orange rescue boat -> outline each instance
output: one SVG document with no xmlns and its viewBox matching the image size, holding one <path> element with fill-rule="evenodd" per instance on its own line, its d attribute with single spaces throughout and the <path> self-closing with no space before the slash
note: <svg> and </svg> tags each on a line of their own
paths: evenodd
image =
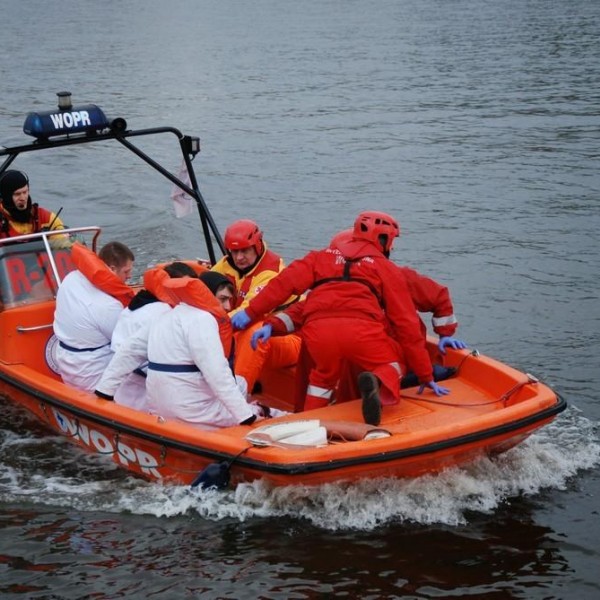
<svg viewBox="0 0 600 600">
<path fill-rule="evenodd" d="M 438 398 L 428 391 L 419 396 L 416 388 L 404 389 L 399 405 L 385 407 L 380 427 L 364 425 L 359 400 L 236 427 L 206 431 L 131 409 L 66 386 L 57 374 L 53 356 L 57 341 L 52 330 L 55 296 L 62 279 L 73 267 L 69 240 L 89 236 L 88 246 L 95 250 L 99 227 L 84 227 L 0 240 L 0 393 L 33 413 L 50 429 L 61 434 L 88 451 L 111 457 L 118 465 L 144 478 L 179 484 L 191 484 L 210 463 L 227 463 L 233 483 L 263 478 L 275 485 L 312 484 L 386 476 L 411 477 L 471 461 L 478 456 L 497 454 L 515 446 L 566 408 L 566 402 L 536 378 L 471 350 L 449 350 L 442 358 L 433 340 L 427 340 L 432 362 L 456 368 L 456 374 L 443 383 L 452 390 L 449 396 Z M 88 105 L 88 118 L 81 131 L 61 128 L 45 113 L 32 113 L 26 122 L 26 132 L 37 137 L 34 143 L 0 149 L 0 174 L 22 153 L 68 145 L 119 142 L 192 197 L 197 204 L 210 262 L 216 261 L 210 233 L 223 251 L 222 239 L 198 189 L 191 161 L 198 151 L 196 139 L 169 128 L 129 131 L 123 118 L 109 122 L 95 105 Z M 184 182 L 130 142 L 130 137 L 165 134 L 176 135 L 190 178 Z M 293 410 L 294 368 L 264 371 L 256 399 L 272 408 Z"/>
</svg>

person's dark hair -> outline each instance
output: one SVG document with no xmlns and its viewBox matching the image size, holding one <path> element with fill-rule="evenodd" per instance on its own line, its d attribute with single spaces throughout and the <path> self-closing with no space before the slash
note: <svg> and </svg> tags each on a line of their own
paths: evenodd
<svg viewBox="0 0 600 600">
<path fill-rule="evenodd" d="M 207 271 L 200 274 L 199 278 L 210 290 L 215 296 L 220 288 L 230 284 L 231 288 L 233 294 L 234 292 L 234 288 L 232 283 L 227 277 L 222 274 L 215 271 Z"/>
<path fill-rule="evenodd" d="M 163 270 L 166 271 L 171 278 L 178 278 L 186 277 L 198 278 L 197 274 L 192 267 L 182 262 L 176 261 L 163 266 Z M 145 289 L 140 289 L 129 304 L 128 308 L 132 311 L 134 311 L 150 303 L 160 301 L 157 297 L 149 291 Z"/>
<path fill-rule="evenodd" d="M 185 263 L 176 261 L 165 266 L 164 269 L 169 275 L 172 278 L 179 278 L 189 276 L 187 277 L 197 278 L 198 276 L 196 272 L 192 267 Z"/>
<path fill-rule="evenodd" d="M 221 290 L 225 289 L 228 291 L 233 295 L 235 295 L 235 289 L 233 283 L 229 281 L 222 283 L 218 285 L 214 293 L 215 297 Z"/>
<path fill-rule="evenodd" d="M 124 244 L 117 241 L 112 241 L 104 245 L 98 254 L 99 258 L 109 266 L 119 268 L 124 266 L 129 261 L 134 261 L 135 259 L 133 252 Z"/>
</svg>

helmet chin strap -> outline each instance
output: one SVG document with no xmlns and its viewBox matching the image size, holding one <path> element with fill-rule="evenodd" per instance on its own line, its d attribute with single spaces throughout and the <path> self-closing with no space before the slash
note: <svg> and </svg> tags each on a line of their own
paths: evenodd
<svg viewBox="0 0 600 600">
<path fill-rule="evenodd" d="M 391 248 L 388 247 L 389 239 L 389 238 L 388 234 L 380 234 L 378 237 L 379 244 L 381 245 L 381 249 L 384 256 L 389 259 L 390 253 Z"/>
</svg>

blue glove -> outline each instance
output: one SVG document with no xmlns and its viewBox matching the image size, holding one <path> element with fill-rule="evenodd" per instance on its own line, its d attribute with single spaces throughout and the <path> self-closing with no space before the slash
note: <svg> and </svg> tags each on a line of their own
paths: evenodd
<svg viewBox="0 0 600 600">
<path fill-rule="evenodd" d="M 259 342 L 266 343 L 270 338 L 272 334 L 272 325 L 266 324 L 254 332 L 251 337 L 251 347 L 255 350 L 257 349 Z"/>
<path fill-rule="evenodd" d="M 240 310 L 231 317 L 231 322 L 234 329 L 244 329 L 251 323 L 251 318 L 247 314 L 245 310 Z"/>
<path fill-rule="evenodd" d="M 454 349 L 464 349 L 468 347 L 465 342 L 456 338 L 450 336 L 440 337 L 438 344 L 438 349 L 442 354 L 446 354 L 445 348 L 448 346 Z"/>
<path fill-rule="evenodd" d="M 425 388 L 428 387 L 432 389 L 436 396 L 441 396 L 449 394 L 450 390 L 437 384 L 435 381 L 430 381 L 426 384 L 422 384 L 419 388 L 418 393 L 422 394 Z"/>
</svg>

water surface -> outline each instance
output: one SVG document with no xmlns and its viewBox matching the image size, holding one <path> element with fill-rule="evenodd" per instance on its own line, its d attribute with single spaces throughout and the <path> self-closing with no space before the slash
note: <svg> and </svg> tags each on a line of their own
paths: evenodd
<svg viewBox="0 0 600 600">
<path fill-rule="evenodd" d="M 450 286 L 463 338 L 479 350 L 538 376 L 567 398 L 570 408 L 555 422 L 506 455 L 434 477 L 307 489 L 270 490 L 257 483 L 223 494 L 196 495 L 183 488 L 165 488 L 133 479 L 103 460 L 87 456 L 39 427 L 5 401 L 0 404 L 0 593 L 7 598 L 157 597 L 232 598 L 453 598 L 598 598 L 599 421 L 599 247 L 600 5 L 593 0 L 369 1 L 241 2 L 129 0 L 47 2 L 4 0 L 0 44 L 0 142 L 18 140 L 26 112 L 54 108 L 56 91 L 71 90 L 75 104 L 97 103 L 111 116 L 123 116 L 133 128 L 170 125 L 202 138 L 202 151 L 195 162 L 202 192 L 221 230 L 236 217 L 258 220 L 271 247 L 289 260 L 326 243 L 333 233 L 350 225 L 358 211 L 370 208 L 394 213 L 403 231 L 392 258 Z M 126 152 L 93 148 L 24 156 L 14 165 L 30 174 L 33 199 L 53 209 L 64 206 L 61 216 L 70 226 L 102 224 L 104 241 L 119 238 L 135 248 L 139 275 L 148 264 L 176 256 L 204 256 L 196 219 L 176 220 L 168 198 L 171 186 Z M 175 152 L 157 142 L 146 144 L 173 171 L 179 166 Z"/>
</svg>

